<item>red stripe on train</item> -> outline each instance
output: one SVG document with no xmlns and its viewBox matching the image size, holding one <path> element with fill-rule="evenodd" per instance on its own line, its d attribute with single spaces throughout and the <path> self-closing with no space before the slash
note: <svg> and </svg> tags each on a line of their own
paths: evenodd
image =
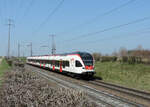
<svg viewBox="0 0 150 107">
<path fill-rule="evenodd" d="M 55 66 L 53 64 L 53 72 L 55 70 Z"/>
</svg>

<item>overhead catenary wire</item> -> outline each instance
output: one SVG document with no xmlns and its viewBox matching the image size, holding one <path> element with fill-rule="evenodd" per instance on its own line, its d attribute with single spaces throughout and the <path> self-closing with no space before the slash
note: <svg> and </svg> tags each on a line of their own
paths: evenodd
<svg viewBox="0 0 150 107">
<path fill-rule="evenodd" d="M 2 10 L 0 5 L 0 22 L 2 22 L 3 18 L 2 19 L 3 14 L 2 16 Z M 1 3 L 0 2 L 0 4 L 1 4 Z"/>
<path fill-rule="evenodd" d="M 18 8 L 15 9 L 17 9 L 16 12 L 16 18 L 15 16 L 16 22 L 17 20 L 20 15 L 21 14 L 17 14 L 18 11 L 22 10 L 24 2 L 24 0 L 20 0 Z"/>
<path fill-rule="evenodd" d="M 5 10 L 6 11 L 2 13 L 6 15 L 4 15 L 5 17 L 3 18 L 8 18 L 9 17 L 8 14 L 7 6 L 8 8 L 7 4 L 7 0 L 4 0 L 4 4 L 3 7 Z"/>
<path fill-rule="evenodd" d="M 28 12 L 29 14 L 29 12 L 35 1 L 36 0 L 31 0 L 27 8 L 26 9 L 26 10 L 23 15 L 23 17 L 27 15 Z"/>
<path fill-rule="evenodd" d="M 110 31 L 114 29 L 120 28 L 130 25 L 142 22 L 148 20 L 150 20 L 150 16 L 142 18 L 141 18 L 127 23 L 114 26 L 107 28 L 105 28 L 105 29 L 94 32 L 92 32 L 85 34 L 77 36 L 71 39 L 65 40 L 69 42 L 72 41 L 77 40 L 79 37 L 80 39 L 83 38 L 95 35 L 101 33 L 108 31 Z"/>
<path fill-rule="evenodd" d="M 103 46 L 102 44 L 106 44 L 110 42 L 110 39 L 112 41 L 113 40 L 115 39 L 114 38 L 118 38 L 114 40 L 116 40 L 118 41 L 119 38 L 120 39 L 124 38 L 124 41 L 128 43 L 130 41 L 128 40 L 133 41 L 132 40 L 134 41 L 139 38 L 140 37 L 143 37 L 141 38 L 145 37 L 149 37 L 149 35 L 150 31 L 144 31 L 146 32 L 141 32 L 135 35 L 131 35 L 133 36 L 129 35 L 123 36 L 121 37 L 120 35 L 113 37 L 105 39 L 103 38 L 104 39 L 100 39 L 93 41 L 88 41 L 87 45 L 85 42 L 84 44 L 86 44 L 86 46 L 87 46 L 91 45 L 89 46 L 94 45 L 99 45 L 100 47 L 100 44 Z M 131 38 L 132 37 L 136 37 L 136 39 L 127 39 L 127 38 Z M 110 46 L 111 46 L 111 44 L 107 45 Z M 116 42 L 116 41 L 114 42 L 115 44 Z M 125 40 L 126 38 L 127 40 Z M 133 31 L 133 33 L 134 33 L 134 32 Z M 145 34 L 146 34 L 146 35 L 145 36 Z M 148 34 L 148 35 L 147 36 L 147 34 Z M 94 44 L 93 45 L 93 43 L 94 43 Z M 138 38 L 137 38 L 137 37 L 138 37 Z"/>
<path fill-rule="evenodd" d="M 142 31 L 138 33 L 136 32 L 129 32 L 129 34 L 125 36 L 121 36 L 120 35 L 114 36 L 112 36 L 108 38 L 103 38 L 92 41 L 86 41 L 82 42 L 82 46 L 85 45 L 86 45 L 87 48 L 90 44 L 90 46 L 93 45 L 98 45 L 106 43 L 105 44 L 107 43 L 105 42 L 110 43 L 107 41 L 113 40 L 117 40 L 118 42 L 118 39 L 122 39 L 122 37 L 124 38 L 133 37 L 142 37 L 144 33 L 145 34 L 149 34 L 150 32 L 150 31 Z M 64 47 L 64 43 L 63 45 L 58 45 L 59 49 L 60 48 Z M 137 35 L 129 35 L 130 33 L 133 34 L 135 33 Z M 150 37 L 148 35 L 145 36 Z M 77 43 L 75 44 L 79 44 L 81 43 Z M 67 45 L 66 43 L 65 45 Z M 88 49 L 90 49 L 89 47 Z M 114 39 L 115 38 L 117 39 Z"/>
<path fill-rule="evenodd" d="M 38 28 L 37 28 L 35 32 L 32 33 L 37 33 L 41 28 L 42 27 L 46 24 L 49 19 L 57 12 L 64 2 L 66 0 L 61 0 L 59 4 L 55 7 L 53 11 L 51 11 L 42 23 L 41 22 Z M 51 10 L 50 8 L 49 11 Z"/>
<path fill-rule="evenodd" d="M 111 38 L 105 38 L 99 39 L 92 41 L 87 41 L 83 42 L 86 44 L 86 43 L 90 44 L 95 43 L 101 43 L 99 41 L 103 42 L 106 41 L 111 40 L 115 38 L 120 39 L 118 38 L 127 37 L 131 37 L 136 36 L 140 34 L 143 34 L 150 33 L 150 29 L 147 31 L 142 31 L 138 33 L 137 32 L 138 31 L 134 32 L 130 32 L 127 34 L 134 34 L 135 33 L 136 34 L 137 33 L 137 35 L 134 35 L 130 36 L 132 35 L 121 36 L 119 35 L 115 36 L 111 36 Z"/>
<path fill-rule="evenodd" d="M 136 1 L 137 0 L 129 0 L 129 1 L 122 4 L 107 11 L 98 15 L 91 19 L 90 19 L 87 21 L 75 26 L 70 28 L 70 30 L 69 30 L 65 32 L 61 32 L 60 34 L 64 34 L 71 30 L 71 29 L 75 30 L 76 29 L 78 29 L 85 26 L 93 23 L 97 21 L 98 20 L 99 20 L 103 17 L 108 15 L 116 11 L 117 11 L 122 8 L 129 5 L 130 4 Z"/>
<path fill-rule="evenodd" d="M 9 10 L 10 18 L 13 18 L 11 19 L 15 20 L 15 5 L 16 3 L 12 0 L 8 2 L 9 6 Z"/>
<path fill-rule="evenodd" d="M 21 15 L 22 18 L 21 17 L 19 21 L 20 23 L 21 19 L 27 16 L 27 15 L 30 11 L 35 2 L 35 0 L 30 0 L 30 1 L 28 5 L 26 9 L 25 7 L 25 12 L 24 10 L 22 17 Z M 21 9 L 23 4 L 23 0 L 21 3 L 20 1 L 20 7 L 19 8 Z M 16 16 L 16 21 L 18 17 L 19 16 Z"/>
<path fill-rule="evenodd" d="M 142 29 L 140 29 L 136 31 L 132 32 L 127 32 L 126 34 L 122 34 L 127 36 L 115 35 L 116 36 L 109 35 L 109 37 L 107 38 L 102 38 L 94 40 L 88 41 L 82 41 L 82 45 L 86 45 L 87 46 L 92 44 L 92 45 L 96 44 L 100 44 L 103 43 L 101 44 L 105 43 L 110 40 L 114 40 L 115 37 L 116 39 L 115 40 L 121 39 L 123 36 L 123 38 L 132 37 L 138 37 L 136 36 L 140 37 L 144 35 L 141 34 L 149 34 L 150 32 L 150 27 Z M 76 43 L 79 44 L 79 43 L 80 42 Z M 67 45 L 66 43 L 65 45 Z"/>
</svg>

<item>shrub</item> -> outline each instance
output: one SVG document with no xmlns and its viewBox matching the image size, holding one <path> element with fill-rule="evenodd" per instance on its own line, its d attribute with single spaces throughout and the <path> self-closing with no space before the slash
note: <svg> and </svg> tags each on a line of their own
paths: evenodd
<svg viewBox="0 0 150 107">
<path fill-rule="evenodd" d="M 99 53 L 93 53 L 93 58 L 94 56 L 95 61 L 100 61 L 101 54 Z"/>
<path fill-rule="evenodd" d="M 70 89 L 54 87 L 52 87 L 52 85 L 47 83 L 47 81 L 41 78 L 37 75 L 30 72 L 25 72 L 27 71 L 22 72 L 16 71 L 14 72 L 9 72 L 6 76 L 6 81 L 5 81 L 2 89 L 0 95 L 0 107 L 68 107 L 80 107 L 78 106 L 87 107 L 92 107 L 96 106 L 96 104 L 89 101 L 85 93 L 81 91 L 78 91 Z"/>
<path fill-rule="evenodd" d="M 115 56 L 102 56 L 101 58 L 100 56 L 100 61 L 103 62 L 110 62 L 111 61 L 112 62 L 117 61 L 117 57 Z"/>
</svg>

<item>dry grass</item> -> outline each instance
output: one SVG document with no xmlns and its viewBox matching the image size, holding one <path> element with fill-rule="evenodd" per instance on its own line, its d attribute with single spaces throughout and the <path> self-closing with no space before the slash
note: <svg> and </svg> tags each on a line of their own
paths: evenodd
<svg viewBox="0 0 150 107">
<path fill-rule="evenodd" d="M 8 72 L 5 77 L 6 79 L 1 90 L 0 95 L 0 107 L 94 107 L 97 105 L 94 103 L 89 101 L 85 93 L 83 92 L 72 90 L 73 89 L 57 88 L 57 89 L 48 84 L 47 81 L 39 77 L 37 74 L 25 71 L 23 72 L 15 71 L 17 72 Z"/>
</svg>

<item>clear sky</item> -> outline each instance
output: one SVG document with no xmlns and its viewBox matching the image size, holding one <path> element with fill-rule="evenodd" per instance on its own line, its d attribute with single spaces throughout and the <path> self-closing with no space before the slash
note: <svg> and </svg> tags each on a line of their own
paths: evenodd
<svg viewBox="0 0 150 107">
<path fill-rule="evenodd" d="M 56 35 L 55 38 L 57 53 L 63 53 L 77 51 L 97 52 L 106 53 L 110 54 L 121 47 L 125 47 L 128 49 L 135 49 L 138 45 L 142 45 L 146 49 L 150 49 L 150 19 L 148 19 L 117 28 L 113 28 L 113 27 L 135 21 L 141 19 L 145 17 L 150 17 L 150 0 L 63 0 L 65 1 L 59 0 L 0 0 L 0 55 L 6 55 L 7 51 L 8 33 L 8 26 L 7 26 L 9 18 L 13 20 L 13 26 L 11 26 L 11 55 L 17 55 L 17 46 L 19 42 L 21 45 L 21 54 L 29 55 L 30 50 L 27 46 L 31 41 L 33 45 L 33 55 L 46 54 L 52 51 L 46 47 L 40 47 L 46 45 L 51 47 L 51 38 L 48 36 L 53 34 Z M 100 31 L 99 33 L 93 34 L 93 32 L 98 32 L 96 31 Z M 107 30 L 103 32 L 106 28 Z M 108 29 L 111 28 L 111 30 Z"/>
</svg>

